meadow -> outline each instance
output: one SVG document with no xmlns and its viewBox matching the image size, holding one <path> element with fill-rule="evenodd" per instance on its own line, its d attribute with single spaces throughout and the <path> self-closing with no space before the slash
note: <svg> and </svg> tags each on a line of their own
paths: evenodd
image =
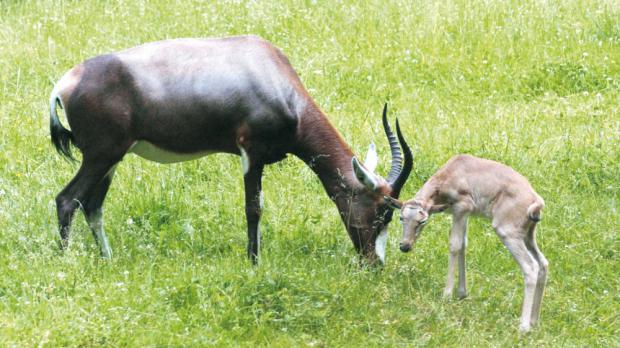
<svg viewBox="0 0 620 348">
<path fill-rule="evenodd" d="M 34 347 L 77 346 L 475 346 L 618 347 L 620 340 L 620 2 L 587 0 L 547 1 L 249 1 L 8 1 L 0 1 L 0 346 Z M 390 102 L 390 117 L 398 117 L 415 156 L 414 170 L 401 196 L 410 198 L 430 175 L 454 154 L 467 153 L 504 162 L 525 175 L 547 203 L 538 232 L 538 244 L 550 263 L 550 274 L 542 308 L 542 324 L 525 336 L 517 331 L 524 287 L 521 272 L 490 226 L 480 218 L 469 223 L 468 270 L 469 298 L 444 302 L 441 297 L 447 267 L 449 216 L 434 216 L 413 253 L 402 254 L 397 247 L 401 231 L 397 218 L 391 225 L 386 266 L 381 270 L 358 267 L 357 256 L 336 211 L 315 174 L 294 156 L 267 168 L 263 183 L 265 199 L 261 264 L 253 268 L 245 256 L 246 237 L 240 157 L 220 154 L 181 164 L 159 165 L 128 154 L 118 168 L 105 207 L 105 225 L 115 257 L 110 261 L 102 260 L 81 213 L 76 214 L 70 251 L 60 253 L 54 197 L 78 170 L 54 151 L 49 138 L 48 98 L 54 83 L 72 66 L 92 56 L 166 38 L 230 36 L 249 33 L 262 36 L 284 50 L 310 93 L 355 152 L 363 157 L 370 142 L 376 142 L 380 157 L 379 173 L 388 174 L 389 149 L 381 129 L 380 114 L 384 101 Z"/>
</svg>

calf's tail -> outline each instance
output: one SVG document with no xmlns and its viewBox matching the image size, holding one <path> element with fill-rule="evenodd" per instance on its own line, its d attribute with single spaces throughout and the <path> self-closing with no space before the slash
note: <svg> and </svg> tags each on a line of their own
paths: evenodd
<svg viewBox="0 0 620 348">
<path fill-rule="evenodd" d="M 528 218 L 529 219 L 534 222 L 539 222 L 541 219 L 541 212 L 545 205 L 543 200 L 542 198 L 538 196 L 535 202 L 530 205 L 527 210 L 527 214 Z"/>
</svg>

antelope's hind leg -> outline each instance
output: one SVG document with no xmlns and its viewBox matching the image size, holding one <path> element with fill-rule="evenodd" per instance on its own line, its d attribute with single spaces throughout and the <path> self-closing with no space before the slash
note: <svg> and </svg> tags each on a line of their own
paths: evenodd
<svg viewBox="0 0 620 348">
<path fill-rule="evenodd" d="M 83 205 L 84 214 L 93 234 L 95 241 L 99 247 L 101 256 L 108 259 L 112 257 L 112 251 L 107 237 L 104 231 L 103 224 L 103 203 L 111 183 L 115 168 L 113 167 L 101 181 L 100 183 L 96 185 Z"/>
<path fill-rule="evenodd" d="M 90 225 L 90 221 L 102 221 L 97 216 L 97 209 L 88 207 L 93 207 L 97 206 L 97 201 L 101 201 L 98 205 L 100 207 L 109 186 L 109 179 L 107 184 L 103 185 L 109 172 L 118 161 L 98 161 L 90 160 L 85 157 L 80 168 L 75 176 L 63 190 L 56 196 L 57 211 L 61 241 L 60 242 L 61 249 L 68 248 L 72 220 L 76 209 L 80 207 L 84 208 Z M 100 192 L 100 199 L 92 199 L 92 194 Z"/>
</svg>

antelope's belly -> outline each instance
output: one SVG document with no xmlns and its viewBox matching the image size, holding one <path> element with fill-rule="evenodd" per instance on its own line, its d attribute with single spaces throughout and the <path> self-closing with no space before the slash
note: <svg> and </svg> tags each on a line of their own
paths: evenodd
<svg viewBox="0 0 620 348">
<path fill-rule="evenodd" d="M 172 163 L 186 161 L 196 159 L 207 155 L 213 153 L 213 151 L 208 151 L 192 153 L 177 153 L 163 149 L 147 141 L 141 140 L 142 141 L 137 141 L 129 148 L 128 152 L 133 153 L 143 158 L 160 163 Z"/>
</svg>

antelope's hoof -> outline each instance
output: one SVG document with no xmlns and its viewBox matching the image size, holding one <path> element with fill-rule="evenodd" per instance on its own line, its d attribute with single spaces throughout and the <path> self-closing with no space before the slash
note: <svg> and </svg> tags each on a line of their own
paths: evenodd
<svg viewBox="0 0 620 348">
<path fill-rule="evenodd" d="M 468 296 L 467 292 L 458 292 L 457 296 L 459 300 L 461 300 L 467 298 Z"/>
</svg>

